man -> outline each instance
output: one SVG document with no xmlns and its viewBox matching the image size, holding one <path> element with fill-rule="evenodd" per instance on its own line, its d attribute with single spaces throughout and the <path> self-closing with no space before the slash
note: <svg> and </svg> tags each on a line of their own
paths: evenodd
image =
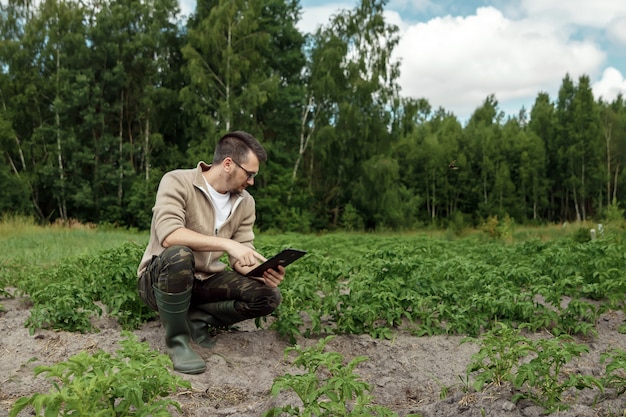
<svg viewBox="0 0 626 417">
<path fill-rule="evenodd" d="M 250 278 L 245 275 L 266 259 L 254 249 L 255 201 L 245 188 L 253 184 L 261 163 L 266 161 L 267 154 L 256 138 L 246 132 L 238 131 L 228 133 L 218 141 L 211 166 L 200 161 L 195 169 L 175 170 L 165 174 L 160 183 L 153 212 L 149 242 L 138 268 L 138 291 L 144 302 L 159 313 L 165 332 L 165 341 L 176 371 L 192 374 L 201 373 L 206 370 L 205 360 L 189 346 L 191 339 L 201 346 L 210 347 L 215 343 L 210 331 L 214 328 L 228 326 L 240 321 L 267 315 L 274 311 L 282 301 L 278 286 L 284 279 L 285 270 L 283 266 L 268 270 L 260 277 Z M 219 260 L 225 252 L 232 270 Z"/>
</svg>

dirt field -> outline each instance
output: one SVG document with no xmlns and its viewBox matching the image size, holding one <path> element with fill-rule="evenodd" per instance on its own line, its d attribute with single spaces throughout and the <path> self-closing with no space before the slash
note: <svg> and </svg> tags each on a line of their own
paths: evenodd
<svg viewBox="0 0 626 417">
<path fill-rule="evenodd" d="M 512 403 L 510 388 L 493 387 L 481 393 L 464 394 L 459 376 L 463 376 L 472 355 L 479 347 L 470 343 L 460 344 L 461 336 L 416 337 L 400 332 L 394 340 L 375 340 L 367 336 L 338 336 L 328 344 L 328 349 L 342 353 L 347 361 L 359 355 L 365 355 L 370 359 L 358 366 L 357 371 L 373 388 L 372 394 L 376 404 L 383 405 L 401 416 L 413 413 L 426 417 L 453 416 L 468 416 L 530 417 L 543 415 L 543 409 L 528 401 Z M 193 376 L 180 375 L 191 382 L 193 390 L 175 395 L 174 399 L 182 405 L 185 416 L 222 416 L 257 417 L 270 407 L 288 403 L 299 405 L 295 395 L 285 393 L 273 398 L 269 392 L 274 379 L 288 372 L 298 373 L 282 355 L 288 343 L 271 330 L 257 330 L 252 320 L 240 324 L 240 331 L 221 334 L 215 347 L 211 349 L 197 348 L 208 364 L 207 373 Z M 41 330 L 30 336 L 24 324 L 29 314 L 27 299 L 0 299 L 6 310 L 0 317 L 0 416 L 6 416 L 17 398 L 38 392 L 47 393 L 50 386 L 44 377 L 34 377 L 35 366 L 63 361 L 83 350 L 92 351 L 99 348 L 111 352 L 118 349 L 117 341 L 121 339 L 120 330 L 114 321 L 105 317 L 98 319 L 99 333 L 79 334 Z M 605 365 L 600 364 L 599 355 L 611 346 L 626 349 L 626 337 L 615 330 L 625 320 L 621 311 L 603 315 L 598 324 L 599 337 L 593 340 L 577 340 L 587 343 L 591 352 L 566 366 L 568 371 L 602 376 Z M 570 410 L 551 414 L 562 417 L 623 416 L 626 405 L 625 397 L 607 393 L 594 404 L 598 391 L 585 390 L 567 393 L 566 397 Z M 135 333 L 157 350 L 164 351 L 163 329 L 157 320 L 146 324 Z M 297 342 L 304 347 L 315 345 L 318 339 L 302 339 Z M 441 399 L 443 387 L 448 387 L 446 398 Z"/>
</svg>

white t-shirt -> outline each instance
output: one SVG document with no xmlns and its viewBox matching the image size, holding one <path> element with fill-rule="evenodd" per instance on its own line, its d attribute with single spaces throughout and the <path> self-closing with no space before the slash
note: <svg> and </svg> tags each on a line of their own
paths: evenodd
<svg viewBox="0 0 626 417">
<path fill-rule="evenodd" d="M 208 193 L 214 205 L 216 213 L 215 220 L 215 231 L 216 233 L 229 216 L 232 209 L 232 205 L 229 192 L 223 194 L 216 191 L 205 179 L 205 182 L 207 186 Z"/>
</svg>

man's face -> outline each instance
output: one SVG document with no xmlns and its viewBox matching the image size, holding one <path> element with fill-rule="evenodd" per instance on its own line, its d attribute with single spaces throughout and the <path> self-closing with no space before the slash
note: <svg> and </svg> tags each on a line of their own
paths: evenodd
<svg viewBox="0 0 626 417">
<path fill-rule="evenodd" d="M 258 159 L 254 153 L 250 151 L 245 162 L 241 162 L 229 157 L 226 162 L 230 164 L 230 174 L 228 184 L 230 193 L 240 193 L 249 186 L 254 184 L 254 178 L 258 172 L 259 168 L 259 164 Z"/>
</svg>

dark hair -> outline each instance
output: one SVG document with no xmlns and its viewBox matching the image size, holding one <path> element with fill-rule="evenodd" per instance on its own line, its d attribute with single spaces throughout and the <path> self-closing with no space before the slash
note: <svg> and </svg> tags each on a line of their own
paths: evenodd
<svg viewBox="0 0 626 417">
<path fill-rule="evenodd" d="M 240 163 L 247 162 L 249 152 L 252 151 L 257 157 L 260 163 L 267 161 L 267 153 L 255 137 L 248 133 L 243 131 L 234 131 L 226 134 L 219 140 L 214 153 L 213 164 L 221 163 L 226 157 L 231 157 Z"/>
</svg>

